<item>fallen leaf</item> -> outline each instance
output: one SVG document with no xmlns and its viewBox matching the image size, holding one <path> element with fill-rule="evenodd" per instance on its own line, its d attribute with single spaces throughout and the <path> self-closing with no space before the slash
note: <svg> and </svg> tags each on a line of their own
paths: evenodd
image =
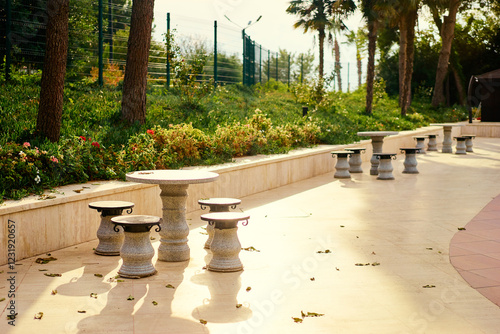
<svg viewBox="0 0 500 334">
<path fill-rule="evenodd" d="M 236 304 L 236 308 L 241 308 L 242 306 L 242 304 Z"/>
<path fill-rule="evenodd" d="M 426 288 L 434 288 L 437 286 L 433 285 L 430 285 L 428 284 L 421 287 Z"/>
<path fill-rule="evenodd" d="M 50 262 L 51 261 L 57 260 L 58 259 L 53 257 L 49 257 L 47 258 L 38 258 L 34 261 L 37 263 L 42 264 L 46 264 Z"/>
<path fill-rule="evenodd" d="M 83 191 L 85 189 L 81 188 L 83 189 L 77 189 L 73 190 L 74 192 L 79 193 Z"/>
<path fill-rule="evenodd" d="M 312 312 L 310 312 L 304 313 L 302 310 L 301 313 L 302 318 L 307 317 L 320 317 L 325 315 L 323 314 Z"/>
<path fill-rule="evenodd" d="M 311 281 L 315 281 L 315 278 L 313 277 L 310 278 Z"/>
<path fill-rule="evenodd" d="M 466 228 L 464 227 L 458 227 L 458 230 L 466 230 Z"/>
<path fill-rule="evenodd" d="M 121 283 L 121 282 L 125 282 L 125 280 L 119 280 L 121 279 L 117 280 L 116 281 L 116 282 Z"/>
<path fill-rule="evenodd" d="M 35 314 L 34 319 L 38 319 L 38 320 L 42 319 L 43 315 L 43 312 L 38 312 L 40 313 Z"/>
<path fill-rule="evenodd" d="M 373 255 L 377 255 L 376 254 L 373 250 L 371 254 Z"/>
<path fill-rule="evenodd" d="M 247 287 L 246 290 L 248 293 L 252 288 L 251 287 Z"/>
<path fill-rule="evenodd" d="M 44 272 L 44 271 L 48 271 L 48 269 L 39 269 L 39 271 Z"/>
<path fill-rule="evenodd" d="M 199 320 L 201 324 L 206 325 L 207 323 L 207 321 L 203 319 L 201 319 Z"/>
<path fill-rule="evenodd" d="M 295 323 L 302 323 L 303 321 L 303 319 L 301 318 L 292 317 L 292 319 L 293 319 Z"/>
<path fill-rule="evenodd" d="M 258 250 L 252 246 L 244 248 L 242 248 L 240 249 L 247 251 L 251 251 L 260 252 L 260 250 Z"/>
<path fill-rule="evenodd" d="M 428 247 L 428 248 L 425 249 L 427 250 L 433 250 L 433 248 L 432 247 Z"/>
<path fill-rule="evenodd" d="M 51 293 L 51 295 L 56 295 L 57 294 L 57 290 L 52 290 Z"/>
<path fill-rule="evenodd" d="M 328 254 L 326 253 L 330 253 L 332 252 L 328 249 L 324 250 L 326 251 L 318 251 L 316 252 L 321 254 L 322 253 Z"/>
<path fill-rule="evenodd" d="M 0 298 L 0 302 L 6 301 L 5 300 L 5 298 Z"/>
<path fill-rule="evenodd" d="M 86 313 L 86 311 L 84 310 L 79 310 L 76 312 L 81 313 Z"/>
<path fill-rule="evenodd" d="M 208 233 L 206 232 L 198 232 L 203 235 L 208 235 Z"/>
<path fill-rule="evenodd" d="M 97 294 L 95 293 L 90 293 L 90 297 L 96 299 L 97 299 Z"/>
<path fill-rule="evenodd" d="M 169 284 L 168 284 L 164 287 L 168 288 L 175 289 L 175 287 L 173 285 Z"/>
<path fill-rule="evenodd" d="M 130 296 L 126 299 L 129 300 L 134 300 L 135 299 L 132 295 L 128 295 Z"/>
<path fill-rule="evenodd" d="M 152 304 L 156 306 L 158 305 L 158 302 L 154 301 L 152 301 Z"/>
<path fill-rule="evenodd" d="M 63 276 L 61 274 L 57 274 L 56 272 L 56 274 L 52 273 L 48 274 L 50 273 L 44 273 L 45 276 L 52 277 L 59 277 Z"/>
<path fill-rule="evenodd" d="M 154 237 L 150 237 L 150 240 L 156 240 L 156 238 Z"/>
<path fill-rule="evenodd" d="M 368 266 L 371 264 L 369 263 L 364 263 L 366 264 L 362 263 L 356 263 L 355 266 Z"/>
<path fill-rule="evenodd" d="M 378 266 L 381 264 L 378 262 L 374 262 L 370 265 L 374 266 Z"/>
<path fill-rule="evenodd" d="M 340 225 L 341 229 L 342 228 L 346 227 L 344 225 Z"/>
<path fill-rule="evenodd" d="M 334 268 L 338 271 L 339 271 L 341 270 L 337 267 Z"/>
<path fill-rule="evenodd" d="M 102 278 L 104 276 L 101 274 L 97 274 L 99 273 L 93 275 L 96 277 Z"/>
<path fill-rule="evenodd" d="M 16 314 L 11 314 L 7 315 L 7 319 L 9 320 L 13 320 L 16 319 L 16 318 L 18 314 L 19 313 L 14 313 Z"/>
</svg>

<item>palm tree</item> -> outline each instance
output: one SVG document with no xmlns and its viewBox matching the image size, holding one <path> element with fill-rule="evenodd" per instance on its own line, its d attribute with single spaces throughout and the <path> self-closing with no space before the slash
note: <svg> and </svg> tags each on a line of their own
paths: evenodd
<svg viewBox="0 0 500 334">
<path fill-rule="evenodd" d="M 346 35 L 347 39 L 346 44 L 350 44 L 350 45 L 354 44 L 356 47 L 357 75 L 358 73 L 358 87 L 361 87 L 362 83 L 362 63 L 363 55 L 366 51 L 366 46 L 367 36 L 366 31 L 362 28 L 358 28 L 358 32 L 351 31 Z"/>
<path fill-rule="evenodd" d="M 368 57 L 366 89 L 366 98 L 365 113 L 371 116 L 372 112 L 373 94 L 373 90 L 375 67 L 375 57 L 378 28 L 380 24 L 380 21 L 383 15 L 383 11 L 379 9 L 379 4 L 380 0 L 361 0 L 361 10 L 365 19 L 366 19 L 368 28 Z"/>
<path fill-rule="evenodd" d="M 323 77 L 324 71 L 324 42 L 327 30 L 333 27 L 332 16 L 333 15 L 332 6 L 338 1 L 324 0 L 291 0 L 289 6 L 286 10 L 287 13 L 297 15 L 300 19 L 294 24 L 294 28 L 303 28 L 305 33 L 310 30 L 318 32 L 319 48 L 319 75 L 320 81 Z"/>
</svg>

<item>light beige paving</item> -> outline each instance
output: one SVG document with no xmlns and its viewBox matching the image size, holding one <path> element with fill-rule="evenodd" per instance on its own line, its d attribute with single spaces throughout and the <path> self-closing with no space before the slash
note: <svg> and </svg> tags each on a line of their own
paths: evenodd
<svg viewBox="0 0 500 334">
<path fill-rule="evenodd" d="M 189 214 L 191 258 L 189 262 L 169 263 L 155 261 L 158 275 L 138 280 L 123 279 L 123 283 L 113 279 L 120 265 L 120 258 L 94 255 L 92 249 L 97 246 L 97 240 L 52 252 L 56 260 L 46 264 L 35 264 L 36 257 L 17 262 L 13 276 L 7 266 L 0 267 L 0 300 L 1 319 L 0 333 L 213 333 L 217 334 L 254 333 L 500 333 L 500 308 L 467 284 L 449 261 L 449 247 L 451 238 L 500 192 L 500 139 L 477 138 L 474 143 L 475 153 L 464 156 L 434 152 L 417 156 L 419 175 L 403 175 L 403 156 L 393 161 L 395 181 L 380 181 L 369 175 L 369 164 L 363 164 L 364 174 L 354 174 L 351 180 L 334 179 L 332 173 L 244 198 L 239 208 L 251 215 L 248 226 L 239 226 L 239 237 L 243 248 L 253 246 L 258 252 L 241 251 L 240 257 L 245 267 L 243 272 L 226 274 L 209 272 L 203 269 L 211 254 L 203 248 L 206 237 L 199 217 L 203 210 Z M 17 290 L 13 299 L 18 315 L 13 328 L 6 321 L 10 275 L 15 277 Z M 324 314 L 318 317 L 307 317 L 299 324 L 291 318 L 301 318 L 301 312 Z M 158 248 L 158 235 L 152 232 L 154 248 Z M 43 273 L 58 273 L 62 277 L 46 277 Z M 33 318 L 38 312 L 44 312 L 41 321 Z"/>
</svg>

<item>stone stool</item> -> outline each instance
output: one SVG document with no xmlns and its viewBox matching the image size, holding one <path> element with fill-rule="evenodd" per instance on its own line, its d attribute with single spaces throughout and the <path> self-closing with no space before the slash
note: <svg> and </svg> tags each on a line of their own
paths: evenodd
<svg viewBox="0 0 500 334">
<path fill-rule="evenodd" d="M 425 154 L 425 140 L 429 137 L 427 136 L 413 136 L 413 138 L 417 141 L 416 146 L 417 149 L 419 149 L 419 152 L 417 153 Z"/>
<path fill-rule="evenodd" d="M 348 148 L 348 150 L 352 152 L 349 158 L 349 173 L 362 173 L 363 171 L 361 167 L 362 163 L 361 154 L 365 152 L 366 148 L 361 148 L 357 147 L 359 148 Z"/>
<path fill-rule="evenodd" d="M 438 151 L 437 146 L 437 139 L 436 141 L 437 135 L 435 134 L 431 134 L 429 135 L 428 136 L 429 139 L 428 144 L 427 151 Z"/>
<path fill-rule="evenodd" d="M 466 138 L 465 144 L 466 146 L 466 152 L 474 152 L 473 149 L 473 140 L 475 137 L 475 135 L 463 135 L 461 136 Z"/>
<path fill-rule="evenodd" d="M 461 137 L 455 137 L 453 138 L 457 141 L 456 145 L 456 149 L 455 154 L 466 154 L 466 137 Z"/>
<path fill-rule="evenodd" d="M 216 212 L 230 212 L 229 208 L 235 209 L 237 205 L 241 204 L 241 199 L 229 198 L 210 198 L 206 199 L 202 199 L 197 202 L 200 204 L 202 210 L 206 210 L 207 205 L 210 209 L 209 213 Z M 208 238 L 204 246 L 205 249 L 210 249 L 210 246 L 213 240 L 214 233 L 214 229 L 213 225 L 207 224 L 206 230 L 208 234 Z"/>
<path fill-rule="evenodd" d="M 382 180 L 393 180 L 394 178 L 392 171 L 393 171 L 392 162 L 393 158 L 395 161 L 396 157 L 396 153 L 374 153 L 379 160 L 378 173 L 377 179 Z"/>
<path fill-rule="evenodd" d="M 89 208 L 94 209 L 101 213 L 101 222 L 97 232 L 97 236 L 100 242 L 94 252 L 99 255 L 117 256 L 120 255 L 120 249 L 122 245 L 124 237 L 123 232 L 117 233 L 113 230 L 114 226 L 110 220 L 114 217 L 122 215 L 123 210 L 127 210 L 128 214 L 132 213 L 132 209 L 135 203 L 123 201 L 99 201 L 97 202 L 93 202 L 89 204 Z"/>
<path fill-rule="evenodd" d="M 120 216 L 112 218 L 111 220 L 115 226 L 114 228 L 117 233 L 119 230 L 118 225 L 123 228 L 125 237 L 120 252 L 123 263 L 118 272 L 121 277 L 130 278 L 138 278 L 147 277 L 156 274 L 156 270 L 151 261 L 155 253 L 154 249 L 151 244 L 150 237 L 150 230 L 152 226 L 157 225 L 156 232 L 160 232 L 161 226 L 162 218 L 154 216 L 140 215 L 132 215 L 128 216 Z"/>
<path fill-rule="evenodd" d="M 211 245 L 211 249 L 213 256 L 210 262 L 207 266 L 207 269 L 211 271 L 222 272 L 233 272 L 243 270 L 243 266 L 239 258 L 239 253 L 241 250 L 241 246 L 237 234 L 237 223 L 242 220 L 245 227 L 248 223 L 249 215 L 237 212 L 215 212 L 201 215 L 201 219 L 214 226 L 214 237 Z"/>
<path fill-rule="evenodd" d="M 405 154 L 404 167 L 404 169 L 402 173 L 417 174 L 420 172 L 417 169 L 417 165 L 416 152 L 417 154 L 419 149 L 415 148 L 400 148 L 401 152 Z"/>
<path fill-rule="evenodd" d="M 331 152 L 332 156 L 332 157 L 337 156 L 337 160 L 335 168 L 336 168 L 336 171 L 334 175 L 334 178 L 350 178 L 351 176 L 349 172 L 350 167 L 348 161 L 348 159 L 349 155 L 353 152 L 347 151 L 333 151 L 335 152 Z"/>
</svg>

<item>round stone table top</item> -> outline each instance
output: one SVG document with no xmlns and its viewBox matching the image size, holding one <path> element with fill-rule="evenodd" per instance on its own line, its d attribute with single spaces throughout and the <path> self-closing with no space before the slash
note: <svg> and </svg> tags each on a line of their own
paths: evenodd
<svg viewBox="0 0 500 334">
<path fill-rule="evenodd" d="M 134 203 L 125 201 L 99 201 L 95 202 L 89 203 L 89 207 L 93 209 L 126 209 L 134 207 Z"/>
<path fill-rule="evenodd" d="M 242 202 L 241 201 L 240 199 L 230 198 L 210 198 L 206 199 L 202 199 L 198 200 L 198 204 L 210 206 L 211 205 L 227 205 L 229 206 L 234 205 L 238 205 Z"/>
<path fill-rule="evenodd" d="M 394 131 L 368 131 L 364 132 L 357 132 L 358 137 L 359 136 L 363 136 L 376 137 L 383 136 L 381 137 L 392 135 L 396 135 L 400 132 Z"/>
<path fill-rule="evenodd" d="M 430 126 L 444 126 L 448 127 L 459 126 L 459 127 L 461 126 L 465 126 L 465 124 L 449 123 L 431 123 Z"/>
<path fill-rule="evenodd" d="M 215 181 L 219 176 L 219 174 L 212 172 L 201 170 L 147 170 L 143 171 L 139 171 L 128 173 L 126 175 L 126 180 L 140 183 L 153 184 L 181 184 L 183 185 L 188 184 L 205 183 Z"/>
<path fill-rule="evenodd" d="M 115 223 L 123 225 L 128 225 L 149 224 L 156 224 L 160 223 L 161 219 L 160 217 L 148 215 L 129 215 L 127 216 L 119 216 L 111 218 L 112 222 Z"/>
<path fill-rule="evenodd" d="M 336 155 L 340 157 L 347 157 L 348 155 L 353 153 L 354 152 L 347 150 L 343 150 L 345 151 L 335 151 L 329 152 L 333 155 L 331 156 Z"/>
</svg>

